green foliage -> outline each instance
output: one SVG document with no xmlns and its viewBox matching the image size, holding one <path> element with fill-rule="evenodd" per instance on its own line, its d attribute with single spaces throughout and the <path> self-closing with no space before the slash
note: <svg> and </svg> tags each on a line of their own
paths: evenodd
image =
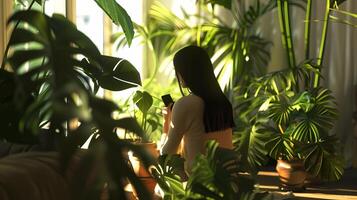
<svg viewBox="0 0 357 200">
<path fill-rule="evenodd" d="M 51 17 L 45 15 L 37 11 L 29 10 L 16 12 L 10 19 L 8 23 L 26 22 L 27 26 L 20 26 L 14 29 L 11 35 L 9 44 L 12 54 L 4 59 L 14 72 L 0 71 L 0 89 L 5 91 L 6 97 L 1 99 L 0 105 L 1 113 L 9 105 L 15 105 L 17 109 L 13 111 L 15 116 L 15 123 L 10 125 L 19 129 L 23 136 L 17 135 L 22 138 L 29 134 L 25 130 L 31 133 L 37 133 L 43 125 L 48 124 L 50 134 L 59 139 L 62 163 L 65 168 L 73 160 L 73 156 L 78 154 L 82 155 L 70 187 L 75 199 L 88 199 L 98 197 L 102 191 L 104 184 L 108 184 L 110 199 L 126 199 L 124 185 L 126 178 L 135 188 L 140 198 L 148 197 L 147 193 L 141 182 L 137 179 L 133 170 L 126 160 L 124 154 L 129 149 L 139 156 L 147 166 L 153 162 L 142 149 L 117 137 L 114 129 L 121 128 L 133 132 L 139 137 L 143 136 L 143 131 L 134 118 L 113 118 L 113 113 L 120 110 L 113 102 L 101 99 L 95 96 L 99 87 L 114 90 L 120 90 L 137 86 L 141 84 L 139 73 L 130 63 L 122 59 L 101 55 L 93 42 L 64 17 L 56 14 Z M 97 139 L 92 142 L 89 149 L 83 153 L 78 148 L 94 133 Z M 77 119 L 80 123 L 77 127 L 64 126 Z M 22 44 L 31 44 L 27 49 L 19 48 Z M 5 86 L 11 86 L 15 90 L 9 91 Z"/>
<path fill-rule="evenodd" d="M 135 28 L 142 41 L 148 45 L 152 51 L 156 68 L 161 67 L 162 71 L 167 70 L 167 64 L 177 50 L 189 44 L 195 44 L 203 47 L 208 51 L 212 58 L 216 73 L 222 87 L 232 88 L 238 84 L 244 85 L 252 77 L 260 76 L 265 73 L 265 68 L 270 58 L 270 54 L 268 49 L 271 44 L 254 31 L 254 24 L 259 18 L 274 8 L 273 0 L 268 3 L 262 3 L 258 0 L 241 14 L 235 17 L 233 25 L 227 25 L 221 17 L 215 14 L 213 10 L 208 8 L 211 4 L 225 5 L 227 12 L 235 15 L 234 11 L 227 9 L 231 3 L 230 1 L 199 1 L 198 6 L 200 6 L 201 13 L 195 14 L 189 14 L 182 10 L 185 17 L 181 19 L 160 3 L 156 2 L 153 4 L 149 12 L 149 23 L 147 27 L 143 27 L 136 25 Z M 119 48 L 126 44 L 122 33 L 116 33 L 113 38 L 117 43 Z M 158 70 L 155 68 L 154 77 Z"/>
<path fill-rule="evenodd" d="M 6 60 L 21 77 L 19 80 L 24 87 L 19 88 L 18 95 L 31 91 L 35 91 L 39 96 L 35 102 L 25 114 L 24 119 L 34 132 L 40 127 L 39 123 L 45 121 L 51 114 L 51 107 L 60 109 L 66 106 L 63 101 L 50 101 L 55 90 L 64 98 L 65 94 L 81 90 L 77 95 L 81 98 L 90 91 L 94 94 L 101 83 L 102 88 L 111 89 L 124 89 L 135 86 L 140 83 L 139 74 L 134 67 L 121 59 L 101 55 L 93 43 L 82 33 L 77 30 L 73 24 L 66 20 L 63 16 L 55 15 L 50 18 L 36 11 L 29 11 L 25 12 L 17 12 L 9 21 L 16 21 L 21 19 L 34 29 L 18 28 L 14 30 L 9 42 L 9 46 L 14 48 L 18 45 L 26 43 L 36 43 L 38 47 L 33 49 L 23 50 L 17 50 Z M 73 106 L 70 112 L 66 113 L 70 118 L 76 111 L 81 120 L 86 118 L 85 108 L 86 104 L 83 103 L 81 107 Z M 27 69 L 26 63 L 36 60 L 43 60 Z M 85 56 L 87 60 L 79 60 L 74 56 L 80 54 Z M 17 98 L 19 105 L 23 104 L 23 98 Z M 75 101 L 76 97 L 72 95 L 70 101 Z M 93 81 L 94 88 L 91 87 L 90 77 Z M 42 116 L 38 119 L 38 113 Z M 39 108 L 42 112 L 38 112 Z"/>
<path fill-rule="evenodd" d="M 279 131 L 278 129 L 273 127 L 265 126 L 263 130 L 265 134 L 270 135 L 271 139 L 266 142 L 266 146 L 269 151 L 269 155 L 275 159 L 278 160 L 278 159 L 291 160 L 295 159 L 298 157 L 298 153 L 295 146 L 294 142 L 291 138 L 291 128 L 282 133 L 280 129 Z"/>
<path fill-rule="evenodd" d="M 304 88 L 303 83 L 311 76 L 310 74 L 315 71 L 314 65 L 308 62 L 300 65 L 293 69 L 287 69 L 270 73 L 255 79 L 245 88 L 245 92 L 241 95 L 236 96 L 236 102 L 240 102 L 236 106 L 238 117 L 236 117 L 237 133 L 235 144 L 237 150 L 242 156 L 242 160 L 245 160 L 251 172 L 255 172 L 266 162 L 268 158 L 267 156 L 268 152 L 264 144 L 271 138 L 271 134 L 267 134 L 266 132 L 274 132 L 279 133 L 279 127 L 275 126 L 270 129 L 263 125 L 268 124 L 270 119 L 274 119 L 275 122 L 285 124 L 290 120 L 292 110 L 297 109 L 299 106 L 309 108 L 308 98 L 305 92 L 300 95 L 294 95 L 293 90 L 300 86 Z M 268 108 L 271 112 L 267 113 Z"/>
<path fill-rule="evenodd" d="M 174 154 L 176 155 L 162 155 L 158 158 L 158 162 L 156 166 L 151 171 L 161 189 L 163 190 L 165 194 L 164 199 L 184 199 L 186 194 L 181 178 L 178 174 L 182 174 L 184 171 L 184 159 L 180 155 Z"/>
<path fill-rule="evenodd" d="M 251 125 L 248 127 L 246 126 L 238 129 L 238 132 L 234 136 L 234 141 L 235 151 L 238 152 L 241 157 L 241 164 L 243 171 L 249 172 L 255 174 L 258 172 L 259 166 L 263 166 L 268 161 L 268 157 L 266 156 L 268 153 L 265 147 L 266 141 L 270 139 L 270 136 L 263 131 L 262 131 L 260 127 L 255 125 Z"/>
<path fill-rule="evenodd" d="M 133 100 L 136 105 L 143 114 L 144 115 L 146 115 L 148 111 L 152 105 L 153 103 L 153 99 L 151 95 L 147 92 L 146 91 L 140 92 L 142 91 L 136 91 L 136 93 L 134 95 Z"/>
<path fill-rule="evenodd" d="M 340 155 L 336 152 L 339 152 L 339 147 L 340 147 L 338 138 L 334 135 L 332 136 L 328 136 L 316 142 L 306 144 L 302 149 L 304 155 L 306 155 L 305 162 L 304 160 L 306 170 L 310 172 L 314 176 L 320 178 L 325 181 L 337 181 L 342 177 L 344 169 L 344 161 Z"/>
<path fill-rule="evenodd" d="M 213 141 L 208 141 L 206 148 L 206 154 L 197 156 L 190 175 L 185 189 L 179 176 L 175 174 L 175 168 L 182 169 L 182 158 L 175 156 L 167 156 L 162 158 L 158 164 L 153 170 L 153 174 L 160 186 L 164 191 L 164 199 L 247 199 L 271 199 L 270 195 L 266 193 L 260 193 L 259 191 L 255 191 L 253 179 L 247 175 L 241 174 L 239 159 L 236 153 L 231 150 L 219 148 L 217 143 Z"/>
<path fill-rule="evenodd" d="M 331 4 L 331 7 L 334 6 L 332 7 L 334 8 L 330 8 L 331 14 L 329 17 L 330 21 L 333 22 L 343 24 L 350 26 L 354 28 L 357 28 L 357 23 L 356 21 L 357 17 L 357 13 L 356 13 L 340 10 L 336 4 Z M 346 19 L 347 16 L 350 19 Z"/>
<path fill-rule="evenodd" d="M 291 96 L 283 95 L 279 95 L 277 99 L 274 99 L 270 102 L 266 112 L 268 117 L 273 121 L 280 130 L 279 134 L 283 134 L 288 136 L 290 140 L 294 140 L 305 143 L 316 142 L 327 136 L 324 133 L 332 128 L 337 116 L 337 111 L 330 91 L 326 89 L 315 89 L 311 92 L 305 91 Z M 289 158 L 295 158 L 293 157 L 289 156 Z"/>
<path fill-rule="evenodd" d="M 103 56 L 102 60 L 103 64 L 103 75 L 100 77 L 98 77 L 98 81 L 101 86 L 109 90 L 116 91 L 124 90 L 133 87 L 140 85 L 141 85 L 141 81 L 140 76 L 138 72 L 134 66 L 128 61 L 123 59 L 106 56 Z M 117 84 L 119 80 L 120 82 L 121 80 L 121 84 Z M 131 80 L 129 81 L 126 80 Z"/>
<path fill-rule="evenodd" d="M 247 114 L 248 118 L 261 133 L 270 139 L 265 144 L 266 149 L 273 158 L 289 160 L 300 159 L 304 160 L 307 171 L 316 176 L 320 177 L 324 180 L 337 180 L 342 177 L 343 165 L 342 159 L 338 149 L 333 145 L 336 145 L 336 140 L 329 140 L 331 136 L 327 133 L 334 125 L 337 115 L 336 103 L 332 94 L 328 89 L 320 88 L 305 88 L 303 83 L 308 81 L 311 73 L 315 72 L 315 68 L 310 64 L 306 63 L 292 70 L 290 69 L 272 73 L 260 78 L 254 83 L 251 84 L 247 91 L 247 96 L 255 96 L 255 104 L 251 107 Z M 255 145 L 251 145 L 251 148 L 246 148 L 256 156 L 262 155 L 260 146 Z M 260 159 L 251 159 L 247 162 L 252 162 L 251 166 L 258 166 Z M 259 140 L 259 135 L 252 135 L 254 140 Z M 332 157 L 336 161 L 327 163 Z M 240 146 L 244 147 L 246 143 L 242 142 Z M 329 145 L 324 141 L 329 141 Z M 319 161 L 320 164 L 316 165 Z"/>
<path fill-rule="evenodd" d="M 130 114 L 130 116 L 136 119 L 139 123 L 144 132 L 143 137 L 139 138 L 134 134 L 134 135 L 129 132 L 125 132 L 124 138 L 134 140 L 141 140 L 145 142 L 152 142 L 159 141 L 162 131 L 162 112 L 163 104 L 161 99 L 151 94 L 146 91 L 155 91 L 161 93 L 161 89 L 160 91 L 156 86 L 156 90 L 144 89 L 143 88 L 136 90 L 131 93 L 129 98 L 125 99 L 118 99 L 117 103 L 124 112 L 127 113 L 126 115 Z"/>
<path fill-rule="evenodd" d="M 234 93 L 237 94 L 233 102 L 237 114 L 238 134 L 235 144 L 237 150 L 242 153 L 242 160 L 247 162 L 247 166 L 256 168 L 264 163 L 267 153 L 276 159 L 280 158 L 287 159 L 305 158 L 305 165 L 308 171 L 326 180 L 335 180 L 340 178 L 342 173 L 342 159 L 338 149 L 324 146 L 325 151 L 331 152 L 337 162 L 331 162 L 323 167 L 314 166 L 314 162 L 332 159 L 320 151 L 314 151 L 311 155 L 304 150 L 307 144 L 320 149 L 323 141 L 327 141 L 329 136 L 328 131 L 332 128 L 337 117 L 336 104 L 330 91 L 319 87 L 320 72 L 322 63 L 329 19 L 338 20 L 329 14 L 330 10 L 341 13 L 345 11 L 331 9 L 344 1 L 329 1 L 326 6 L 318 58 L 310 59 L 310 42 L 311 8 L 313 1 L 278 0 L 266 5 L 266 11 L 278 7 L 279 20 L 282 37 L 282 43 L 286 50 L 286 55 L 289 62 L 289 68 L 262 76 L 254 81 L 257 76 L 251 75 L 252 79 L 248 80 L 246 84 L 234 84 Z M 294 5 L 306 11 L 305 41 L 306 59 L 302 64 L 297 65 L 295 56 L 290 15 L 291 9 L 295 9 Z M 256 7 L 252 6 L 245 15 L 239 10 L 246 5 L 232 5 L 232 10 L 236 9 L 235 18 L 245 19 L 244 23 L 237 23 L 242 26 L 251 24 L 255 16 L 260 16 L 258 8 L 262 8 L 257 0 Z M 264 138 L 270 138 L 264 146 Z M 352 12 L 343 14 L 353 16 Z M 226 58 L 223 52 L 221 58 Z M 344 22 L 350 25 L 351 22 Z M 265 9 L 261 9 L 263 14 Z M 309 160 L 305 157 L 309 155 Z M 218 41 L 223 40 L 219 37 Z"/>
<path fill-rule="evenodd" d="M 153 104 L 153 98 L 148 92 L 144 91 L 136 91 L 133 97 L 133 103 L 139 108 L 141 121 L 141 125 L 144 131 L 146 132 L 145 137 L 143 137 L 144 141 L 147 141 L 152 139 L 150 136 L 155 129 L 157 129 L 159 122 L 152 119 L 148 119 L 148 117 L 149 111 Z M 148 129 L 148 125 L 150 125 L 151 129 L 151 130 Z M 135 117 L 138 117 L 137 113 Z"/>
<path fill-rule="evenodd" d="M 114 0 L 94 0 L 102 9 L 113 21 L 116 25 L 121 26 L 122 29 L 125 34 L 127 40 L 129 44 L 130 45 L 134 35 L 133 25 L 130 17 L 124 9 Z"/>
</svg>

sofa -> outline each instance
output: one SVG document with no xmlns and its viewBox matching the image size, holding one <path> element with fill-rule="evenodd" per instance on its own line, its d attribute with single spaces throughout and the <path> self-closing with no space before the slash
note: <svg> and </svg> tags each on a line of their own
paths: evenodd
<svg viewBox="0 0 357 200">
<path fill-rule="evenodd" d="M 70 199 L 70 194 L 66 178 L 62 174 L 58 160 L 59 156 L 57 152 L 51 152 L 32 151 L 23 153 L 18 152 L 7 156 L 0 159 L 0 200 L 59 200 Z"/>
</svg>

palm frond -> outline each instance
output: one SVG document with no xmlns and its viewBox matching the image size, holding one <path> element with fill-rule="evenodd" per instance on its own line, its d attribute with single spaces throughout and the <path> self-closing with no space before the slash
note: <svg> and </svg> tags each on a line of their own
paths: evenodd
<svg viewBox="0 0 357 200">
<path fill-rule="evenodd" d="M 318 177 L 325 181 L 335 181 L 339 180 L 342 176 L 344 169 L 344 164 L 343 157 L 339 154 L 335 152 L 339 152 L 338 145 L 338 140 L 336 136 L 328 136 L 314 143 L 308 144 L 302 148 L 303 155 L 305 155 L 305 168 L 308 172 L 314 176 Z"/>
</svg>

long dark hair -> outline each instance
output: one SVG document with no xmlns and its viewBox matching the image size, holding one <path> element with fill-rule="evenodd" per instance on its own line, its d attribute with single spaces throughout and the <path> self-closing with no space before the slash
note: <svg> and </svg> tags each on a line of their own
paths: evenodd
<svg viewBox="0 0 357 200">
<path fill-rule="evenodd" d="M 177 78 L 178 80 L 178 75 L 180 75 L 188 88 L 194 94 L 202 98 L 205 104 L 204 111 L 204 123 L 206 132 L 212 132 L 226 129 L 234 126 L 232 106 L 231 104 L 222 91 L 216 78 L 214 73 L 213 66 L 207 53 L 203 48 L 196 46 L 187 46 L 180 50 L 176 53 L 173 60 Z M 181 91 L 182 92 L 181 86 L 179 83 Z"/>
</svg>

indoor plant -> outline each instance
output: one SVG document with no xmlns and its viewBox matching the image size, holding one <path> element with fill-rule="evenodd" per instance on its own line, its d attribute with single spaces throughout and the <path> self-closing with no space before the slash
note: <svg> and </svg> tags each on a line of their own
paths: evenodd
<svg viewBox="0 0 357 200">
<path fill-rule="evenodd" d="M 136 152 L 143 159 L 148 161 L 139 147 L 117 138 L 114 129 L 120 127 L 141 135 L 142 131 L 133 118 L 114 119 L 111 112 L 117 111 L 118 107 L 112 102 L 98 98 L 95 94 L 99 86 L 110 90 L 120 90 L 140 85 L 140 75 L 131 64 L 118 58 L 101 55 L 91 40 L 78 30 L 75 26 L 62 16 L 56 15 L 49 17 L 37 11 L 28 10 L 15 13 L 10 19 L 10 23 L 27 23 L 27 27 L 16 27 L 12 33 L 8 48 L 13 50 L 11 54 L 5 58 L 4 67 L 6 62 L 14 72 L 2 72 L 3 75 L 12 74 L 10 80 L 14 81 L 15 89 L 14 94 L 9 97 L 6 102 L 12 102 L 25 111 L 18 124 L 21 132 L 25 128 L 35 134 L 46 123 L 49 127 L 49 132 L 53 135 L 59 136 L 60 149 L 63 160 L 62 164 L 66 166 L 71 160 L 73 155 L 79 151 L 78 147 L 93 133 L 98 134 L 99 138 L 87 152 L 78 167 L 84 174 L 75 175 L 72 190 L 76 198 L 80 199 L 97 196 L 107 182 L 110 198 L 120 197 L 126 199 L 123 187 L 123 179 L 128 178 L 137 190 L 140 197 L 148 196 L 140 181 L 137 180 L 135 175 L 122 156 L 116 152 L 121 152 L 124 148 L 128 148 Z M 88 173 L 91 173 L 96 166 L 94 161 L 100 161 L 107 167 L 95 174 L 95 179 L 88 183 Z M 80 120 L 80 127 L 69 129 L 64 125 L 73 119 Z M 19 47 L 25 43 L 35 44 L 25 49 Z M 29 105 L 25 103 L 27 95 L 33 98 Z M 86 58 L 81 60 L 77 55 Z M 83 187 L 85 182 L 88 187 Z"/>
<path fill-rule="evenodd" d="M 160 118 L 161 114 L 156 112 L 157 109 L 153 106 L 154 100 L 152 96 L 147 91 L 141 90 L 137 90 L 132 97 L 132 102 L 134 105 L 134 109 L 132 112 L 139 123 L 142 129 L 144 134 L 140 137 L 135 137 L 131 138 L 135 144 L 143 149 L 149 154 L 155 158 L 159 157 L 159 153 L 155 139 L 155 131 L 160 131 L 161 122 Z M 136 174 L 144 184 L 148 190 L 153 195 L 156 182 L 152 176 L 147 169 L 147 167 L 141 162 L 139 157 L 134 153 L 128 152 L 130 161 Z"/>
<path fill-rule="evenodd" d="M 337 111 L 333 96 L 329 90 L 322 88 L 317 88 L 309 87 L 302 89 L 297 86 L 295 81 L 301 82 L 309 79 L 316 70 L 311 64 L 306 63 L 293 70 L 288 69 L 272 73 L 262 77 L 250 85 L 247 96 L 255 96 L 257 104 L 252 105 L 252 126 L 253 136 L 260 135 L 267 141 L 263 147 L 269 155 L 278 161 L 278 170 L 283 166 L 289 166 L 289 163 L 281 164 L 284 161 L 291 161 L 294 166 L 290 166 L 291 169 L 297 169 L 295 173 L 289 172 L 293 179 L 300 178 L 300 183 L 286 183 L 287 178 L 286 174 L 281 176 L 286 189 L 298 190 L 303 188 L 304 178 L 304 168 L 311 174 L 324 180 L 337 180 L 342 176 L 343 170 L 343 165 L 342 158 L 339 152 L 335 135 L 331 135 L 329 131 L 333 126 L 337 116 Z"/>
<path fill-rule="evenodd" d="M 184 164 L 183 165 L 184 159 L 178 155 L 164 155 L 159 157 L 158 164 L 151 168 L 152 173 L 163 191 L 163 195 L 164 199 L 174 200 L 177 199 L 203 199 L 216 200 L 225 199 L 229 200 L 238 199 L 246 200 L 263 199 L 272 199 L 272 196 L 267 193 L 261 192 L 254 187 L 254 180 L 248 175 L 242 173 L 242 169 L 240 169 L 239 158 L 237 154 L 232 150 L 223 149 L 218 147 L 218 143 L 214 141 L 209 141 L 206 145 L 206 153 L 197 156 L 193 164 L 193 167 L 190 175 L 188 176 L 187 185 L 185 186 L 181 177 Z"/>
</svg>

